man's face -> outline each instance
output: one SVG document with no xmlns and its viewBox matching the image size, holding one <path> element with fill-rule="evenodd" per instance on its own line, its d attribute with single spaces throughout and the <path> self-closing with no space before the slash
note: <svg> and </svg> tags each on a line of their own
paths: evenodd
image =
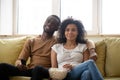
<svg viewBox="0 0 120 80">
<path fill-rule="evenodd" d="M 51 33 L 57 30 L 59 25 L 59 21 L 56 17 L 52 16 L 51 16 L 49 17 L 48 17 L 44 25 L 44 31 L 48 33 Z"/>
</svg>

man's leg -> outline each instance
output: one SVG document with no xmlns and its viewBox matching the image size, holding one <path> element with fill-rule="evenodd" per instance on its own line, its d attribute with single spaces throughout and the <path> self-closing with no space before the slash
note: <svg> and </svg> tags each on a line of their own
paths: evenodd
<svg viewBox="0 0 120 80">
<path fill-rule="evenodd" d="M 19 75 L 17 74 L 19 71 L 19 69 L 14 66 L 11 65 L 6 63 L 0 63 L 0 80 L 9 80 L 9 76 Z"/>
<path fill-rule="evenodd" d="M 49 74 L 48 69 L 46 69 L 40 66 L 36 66 L 32 71 L 32 76 L 31 80 L 41 80 L 45 78 L 49 78 Z"/>
</svg>

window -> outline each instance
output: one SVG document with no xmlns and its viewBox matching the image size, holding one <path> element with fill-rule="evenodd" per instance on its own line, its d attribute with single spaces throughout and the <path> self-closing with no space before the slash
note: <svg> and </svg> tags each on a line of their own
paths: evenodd
<svg viewBox="0 0 120 80">
<path fill-rule="evenodd" d="M 43 30 L 43 26 L 44 22 L 47 17 L 47 16 L 52 14 L 52 1 L 50 0 L 19 0 L 18 5 L 19 3 L 18 10 L 18 34 L 41 34 Z"/>
<path fill-rule="evenodd" d="M 120 19 L 120 8 L 119 10 L 120 6 L 120 0 L 102 0 L 102 34 L 120 34 L 120 21 L 119 23 Z"/>
<path fill-rule="evenodd" d="M 93 24 L 91 23 L 93 22 L 92 19 L 93 15 L 92 17 L 92 11 L 93 11 L 92 7 L 93 3 L 92 0 L 68 0 L 70 1 L 66 0 L 61 0 L 61 18 L 62 20 L 68 17 L 73 17 L 73 18 L 81 20 L 85 27 L 87 31 L 91 31 L 92 29 Z"/>
<path fill-rule="evenodd" d="M 12 5 L 13 1 L 11 0 L 0 0 L 0 35 L 11 35 L 12 33 L 12 28 L 13 24 L 12 26 L 13 22 L 13 12 L 11 11 L 13 11 L 12 7 L 13 3 Z"/>
<path fill-rule="evenodd" d="M 119 24 L 120 18 L 120 8 L 119 10 L 120 4 L 120 0 L 0 0 L 0 35 L 14 35 L 19 34 L 17 35 L 34 34 L 41 34 L 43 30 L 43 28 L 44 22 L 47 17 L 52 14 L 55 14 L 61 17 L 61 21 L 66 18 L 69 17 L 73 17 L 73 18 L 81 20 L 87 31 L 88 35 L 94 35 L 115 34 L 119 35 L 120 33 L 119 28 L 120 30 L 120 22 Z"/>
</svg>

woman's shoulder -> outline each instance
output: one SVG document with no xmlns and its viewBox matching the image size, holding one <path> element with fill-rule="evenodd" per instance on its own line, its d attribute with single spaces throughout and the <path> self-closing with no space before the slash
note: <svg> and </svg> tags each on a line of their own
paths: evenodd
<svg viewBox="0 0 120 80">
<path fill-rule="evenodd" d="M 57 43 L 52 46 L 59 47 L 64 46 L 62 45 L 64 44 Z"/>
<path fill-rule="evenodd" d="M 56 52 L 61 50 L 63 46 L 64 45 L 60 44 L 57 43 L 53 45 L 52 48 L 52 49 L 56 51 Z"/>
<path fill-rule="evenodd" d="M 77 47 L 80 48 L 88 47 L 87 46 L 87 44 L 83 43 L 85 44 L 81 43 L 78 43 Z"/>
</svg>

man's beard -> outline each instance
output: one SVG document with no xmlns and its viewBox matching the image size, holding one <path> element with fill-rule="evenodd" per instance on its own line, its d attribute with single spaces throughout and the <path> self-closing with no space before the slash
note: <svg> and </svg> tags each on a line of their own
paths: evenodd
<svg viewBox="0 0 120 80">
<path fill-rule="evenodd" d="M 48 30 L 47 30 L 44 29 L 44 33 L 45 32 L 52 35 L 54 33 L 53 29 L 52 31 Z"/>
</svg>

